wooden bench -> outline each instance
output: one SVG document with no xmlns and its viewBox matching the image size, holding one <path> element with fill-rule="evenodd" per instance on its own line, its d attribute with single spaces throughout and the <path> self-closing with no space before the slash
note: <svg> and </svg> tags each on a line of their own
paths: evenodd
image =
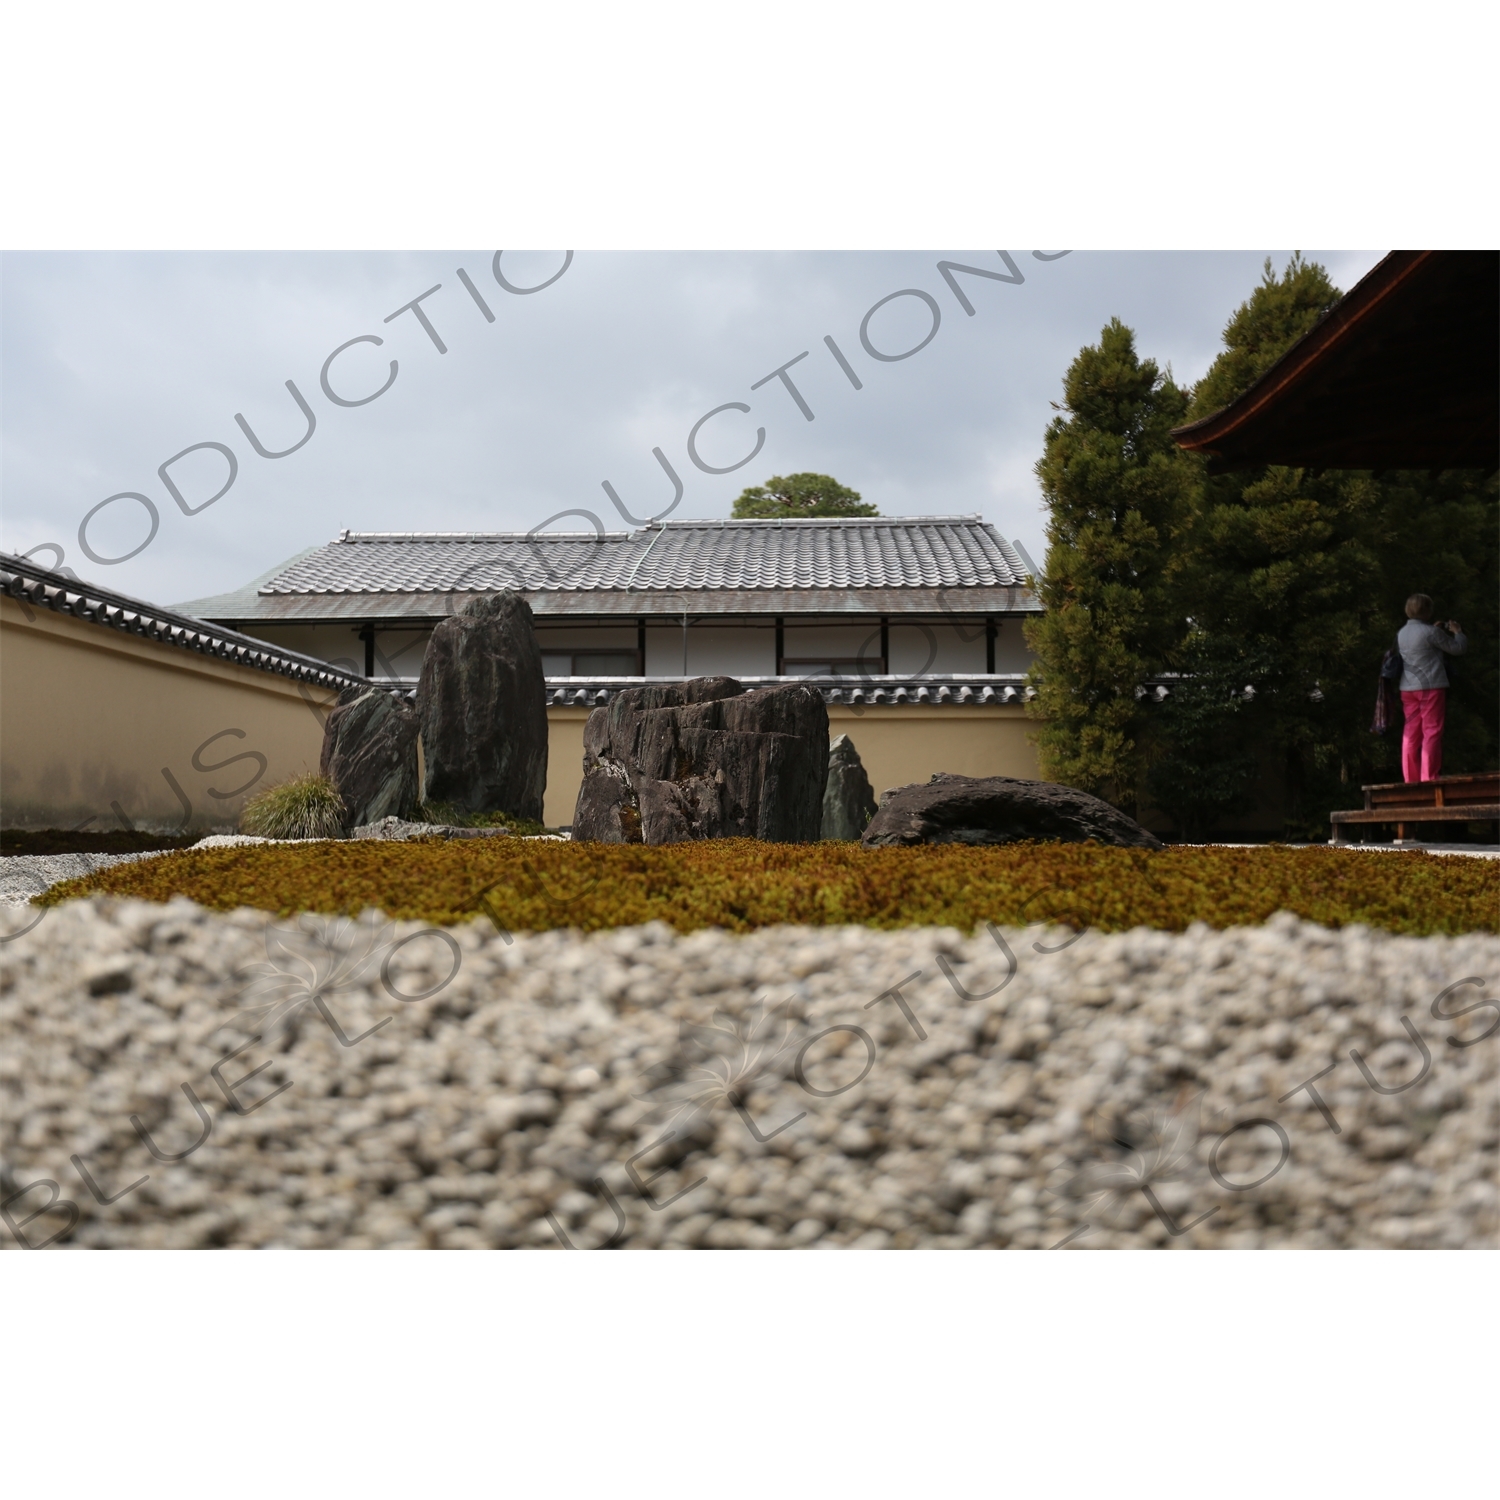
<svg viewBox="0 0 1500 1500">
<path fill-rule="evenodd" d="M 1397 841 L 1404 841 L 1407 823 L 1500 821 L 1500 771 L 1438 778 L 1427 782 L 1368 785 L 1364 787 L 1364 809 L 1332 811 L 1333 843 L 1349 842 L 1345 830 L 1355 824 L 1395 824 Z"/>
</svg>

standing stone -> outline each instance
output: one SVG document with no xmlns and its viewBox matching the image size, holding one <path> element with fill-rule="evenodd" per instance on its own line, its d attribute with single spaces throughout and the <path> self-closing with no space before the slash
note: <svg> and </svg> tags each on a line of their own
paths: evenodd
<svg viewBox="0 0 1500 1500">
<path fill-rule="evenodd" d="M 434 629 L 425 652 L 418 694 L 424 779 L 422 801 L 448 803 L 467 813 L 503 811 L 520 818 L 542 821 L 547 768 L 548 732 L 542 662 L 529 605 L 516 593 L 504 591 L 474 599 Z"/>
<path fill-rule="evenodd" d="M 584 776 L 574 820 L 575 840 L 656 844 L 729 837 L 750 837 L 779 842 L 809 842 L 818 839 L 828 762 L 828 722 L 821 693 L 802 685 L 746 691 L 732 678 L 715 677 L 623 690 L 606 707 L 594 710 L 585 727 Z"/>
<path fill-rule="evenodd" d="M 862 837 L 865 846 L 932 844 L 995 845 L 1027 840 L 1077 842 L 1092 840 L 1117 847 L 1162 848 L 1161 841 L 1134 820 L 1094 796 L 1064 785 L 1003 777 L 974 778 L 938 772 L 925 784 L 913 784 L 886 792 L 877 813 Z"/>
<path fill-rule="evenodd" d="M 830 749 L 827 778 L 823 800 L 821 838 L 825 840 L 859 840 L 877 810 L 872 787 L 857 751 L 847 736 L 842 734 L 833 740 Z"/>
<path fill-rule="evenodd" d="M 415 816 L 418 800 L 417 738 L 419 723 L 415 709 L 391 690 L 376 685 L 352 684 L 342 691 L 326 723 L 319 771 L 331 781 L 346 806 L 346 828 L 374 822 L 389 816 L 405 819 Z"/>
</svg>

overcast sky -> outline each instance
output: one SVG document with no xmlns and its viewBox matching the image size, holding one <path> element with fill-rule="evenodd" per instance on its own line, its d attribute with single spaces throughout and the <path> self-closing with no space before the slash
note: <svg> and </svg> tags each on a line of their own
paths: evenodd
<svg viewBox="0 0 1500 1500">
<path fill-rule="evenodd" d="M 1139 349 L 1192 382 L 1214 358 L 1226 319 L 1253 288 L 1267 252 L 1078 252 L 1053 261 L 1010 251 L 1024 284 L 958 277 L 976 312 L 969 317 L 937 268 L 944 258 L 1004 273 L 995 250 L 882 253 L 579 252 L 551 286 L 519 296 L 497 284 L 490 253 L 11 253 L 0 259 L 0 546 L 15 552 L 54 542 L 81 576 L 165 604 L 236 588 L 300 550 L 351 530 L 527 530 L 562 510 L 590 510 L 611 530 L 625 525 L 600 486 L 607 479 L 637 518 L 663 511 L 673 491 L 651 450 L 660 448 L 686 488 L 674 518 L 725 517 L 742 487 L 802 469 L 832 474 L 889 515 L 979 513 L 1042 560 L 1044 518 L 1033 467 L 1068 361 L 1116 314 L 1137 330 Z M 132 559 L 109 567 L 80 551 L 79 524 L 92 507 L 122 491 L 149 496 L 161 520 L 153 542 Z M 880 299 L 909 289 L 927 293 L 941 314 L 935 336 L 910 358 L 878 361 L 861 344 L 861 322 Z M 212 441 L 235 452 L 239 474 L 219 501 L 185 516 L 157 469 L 189 445 Z M 866 332 L 876 350 L 897 355 L 928 335 L 934 319 L 926 300 L 905 295 L 874 312 Z M 108 506 L 88 524 L 87 542 L 102 557 L 120 557 L 146 539 L 148 511 L 129 498 Z M 187 504 L 197 507 L 223 485 L 229 465 L 217 450 L 198 450 L 168 469 Z M 517 287 L 543 282 L 563 265 L 563 253 L 507 252 L 499 269 Z M 317 417 L 312 439 L 283 459 L 260 458 L 234 419 L 241 413 L 266 449 L 287 449 L 308 430 L 285 383 L 292 380 Z M 400 365 L 392 386 L 369 404 L 341 408 L 324 395 L 319 372 L 335 348 L 364 334 L 386 342 L 354 344 L 334 361 L 328 382 L 346 400 L 370 394 Z M 1346 291 L 1384 252 L 1313 252 Z M 698 456 L 713 468 L 736 464 L 765 432 L 760 452 L 732 473 L 707 474 L 689 458 L 688 433 L 708 411 L 733 401 L 752 409 L 723 411 L 701 430 Z M 806 350 L 789 373 L 816 419 L 808 422 L 781 381 L 750 387 Z M 412 312 L 383 319 L 438 284 L 421 305 L 448 351 L 441 354 Z M 830 334 L 863 384 L 857 391 L 824 345 Z M 495 318 L 489 323 L 456 273 L 463 267 Z"/>
</svg>

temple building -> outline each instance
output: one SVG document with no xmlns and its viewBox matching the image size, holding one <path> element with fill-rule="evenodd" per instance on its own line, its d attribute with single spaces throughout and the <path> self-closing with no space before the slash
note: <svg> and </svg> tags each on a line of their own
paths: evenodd
<svg viewBox="0 0 1500 1500">
<path fill-rule="evenodd" d="M 328 544 L 303 551 L 236 592 L 178 605 L 184 613 L 363 676 L 414 689 L 430 630 L 478 594 L 513 588 L 531 604 L 543 655 L 551 736 L 546 818 L 567 825 L 581 775 L 583 722 L 621 687 L 723 673 L 752 686 L 802 678 L 817 686 L 828 703 L 832 732 L 851 736 L 878 792 L 940 772 L 1037 776 L 1024 705 L 1031 656 L 1022 636 L 1023 621 L 1039 612 L 1030 560 L 975 515 L 944 517 L 666 521 L 623 532 L 445 533 L 344 533 Z"/>
</svg>

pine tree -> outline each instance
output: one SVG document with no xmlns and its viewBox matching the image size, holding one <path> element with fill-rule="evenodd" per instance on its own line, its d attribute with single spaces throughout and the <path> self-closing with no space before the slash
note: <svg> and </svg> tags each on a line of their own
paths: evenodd
<svg viewBox="0 0 1500 1500">
<path fill-rule="evenodd" d="M 1172 607 L 1170 557 L 1179 533 L 1191 513 L 1194 468 L 1169 435 L 1185 419 L 1186 396 L 1154 362 L 1137 358 L 1133 332 L 1116 318 L 1103 329 L 1099 343 L 1082 350 L 1066 374 L 1061 414 L 1050 423 L 1037 470 L 1048 509 L 1046 567 L 1038 589 L 1047 613 L 1026 625 L 1026 638 L 1035 653 L 1033 713 L 1043 721 L 1037 739 L 1044 776 L 1108 797 L 1124 809 L 1134 810 L 1144 762 L 1144 679 L 1159 670 L 1184 629 Z"/>
<path fill-rule="evenodd" d="M 785 518 L 878 516 L 879 512 L 875 506 L 862 502 L 860 494 L 830 476 L 813 473 L 799 473 L 787 476 L 773 476 L 762 486 L 746 488 L 736 500 L 732 510 L 732 518 Z"/>
<path fill-rule="evenodd" d="M 1329 280 L 1325 268 L 1295 252 L 1279 278 L 1270 257 L 1265 259 L 1261 283 L 1230 319 L 1222 334 L 1225 347 L 1203 379 L 1193 388 L 1189 420 L 1197 420 L 1223 408 L 1240 395 L 1341 300 L 1342 292 Z"/>
</svg>

